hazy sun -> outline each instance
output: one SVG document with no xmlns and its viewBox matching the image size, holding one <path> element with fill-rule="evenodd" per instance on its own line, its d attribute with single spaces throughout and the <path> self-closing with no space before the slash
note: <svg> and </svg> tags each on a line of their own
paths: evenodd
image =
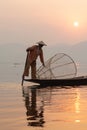
<svg viewBox="0 0 87 130">
<path fill-rule="evenodd" d="M 76 21 L 73 23 L 74 27 L 78 27 L 79 26 L 79 22 L 77 21 Z"/>
</svg>

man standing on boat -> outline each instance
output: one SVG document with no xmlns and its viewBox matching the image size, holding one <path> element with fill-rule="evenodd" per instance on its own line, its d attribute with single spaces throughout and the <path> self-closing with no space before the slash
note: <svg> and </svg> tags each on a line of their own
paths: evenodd
<svg viewBox="0 0 87 130">
<path fill-rule="evenodd" d="M 23 86 L 23 81 L 25 76 L 29 76 L 29 70 L 31 66 L 31 77 L 32 79 L 36 79 L 36 61 L 39 55 L 40 59 L 40 60 L 43 66 L 45 66 L 44 61 L 43 52 L 42 47 L 47 45 L 42 41 L 40 41 L 35 44 L 39 44 L 37 45 L 33 45 L 33 46 L 26 49 L 27 53 L 26 61 L 23 75 L 22 76 L 22 84 Z"/>
</svg>

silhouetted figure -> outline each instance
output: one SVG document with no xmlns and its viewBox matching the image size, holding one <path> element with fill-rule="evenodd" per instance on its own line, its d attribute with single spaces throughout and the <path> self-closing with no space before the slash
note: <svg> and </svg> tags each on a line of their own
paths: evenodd
<svg viewBox="0 0 87 130">
<path fill-rule="evenodd" d="M 36 43 L 39 45 L 33 45 L 33 46 L 26 49 L 27 53 L 26 61 L 24 71 L 22 77 L 22 84 L 23 86 L 23 81 L 25 76 L 29 76 L 29 70 L 31 66 L 31 77 L 32 79 L 36 79 L 36 61 L 39 55 L 40 59 L 40 60 L 43 65 L 44 66 L 45 66 L 44 61 L 43 52 L 42 47 L 47 45 L 42 41 L 40 41 Z"/>
</svg>

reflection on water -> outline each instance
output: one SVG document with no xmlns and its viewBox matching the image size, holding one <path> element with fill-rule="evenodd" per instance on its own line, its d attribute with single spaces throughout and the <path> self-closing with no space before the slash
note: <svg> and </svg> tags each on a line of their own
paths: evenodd
<svg viewBox="0 0 87 130">
<path fill-rule="evenodd" d="M 76 89 L 76 95 L 77 93 L 75 100 L 75 111 L 77 115 L 80 114 L 80 93 L 78 89 Z M 82 120 L 79 119 L 75 119 L 75 122 L 78 123 Z"/>
<path fill-rule="evenodd" d="M 80 116 L 80 95 L 79 88 L 67 87 L 66 88 L 54 87 L 38 88 L 34 86 L 30 86 L 32 87 L 23 87 L 23 94 L 26 110 L 26 114 L 28 123 L 28 126 L 36 126 L 43 127 L 47 120 L 47 119 L 44 118 L 48 118 L 46 116 L 47 114 L 49 119 L 49 116 L 51 121 L 54 122 L 52 121 L 72 122 L 72 121 L 77 123 L 81 122 L 80 118 L 79 114 Z M 65 117 L 63 117 L 62 113 L 65 113 Z M 71 115 L 66 115 L 66 113 L 71 113 Z M 49 114 L 50 112 L 51 117 L 50 117 Z"/>
<path fill-rule="evenodd" d="M 76 113 L 80 113 L 80 94 L 78 89 L 76 89 L 76 93 L 77 93 L 75 100 L 76 98 L 75 103 L 75 111 Z"/>
<path fill-rule="evenodd" d="M 24 88 L 23 91 L 23 95 L 25 99 L 23 100 L 25 101 L 26 113 L 28 122 L 28 126 L 39 126 L 43 127 L 44 122 L 45 124 L 44 118 L 44 114 L 43 116 L 44 110 L 44 106 L 43 101 L 40 102 L 39 107 L 38 109 L 38 105 L 37 102 L 38 104 L 37 97 L 37 90 L 35 89 L 31 89 L 33 88 L 29 89 L 28 93 L 26 95 Z"/>
<path fill-rule="evenodd" d="M 57 129 L 64 130 L 74 130 L 72 129 L 86 130 L 87 128 L 87 86 L 69 87 L 68 86 L 64 87 L 47 87 L 41 88 L 43 87 L 38 88 L 35 86 L 24 86 L 21 90 L 21 85 L 15 84 L 11 83 L 13 84 L 1 84 L 0 87 L 0 129 L 3 130 L 33 130 L 41 130 L 39 129 L 48 130 L 54 130 L 52 129 L 59 130 Z"/>
</svg>

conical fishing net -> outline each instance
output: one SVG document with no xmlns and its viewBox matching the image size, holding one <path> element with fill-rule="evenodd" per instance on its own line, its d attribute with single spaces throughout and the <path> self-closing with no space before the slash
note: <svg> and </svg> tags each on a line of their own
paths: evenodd
<svg viewBox="0 0 87 130">
<path fill-rule="evenodd" d="M 76 65 L 72 58 L 69 56 L 63 53 L 59 53 L 55 55 L 49 59 L 45 62 L 45 67 L 41 66 L 38 68 L 37 73 L 37 78 L 40 79 L 59 79 L 72 78 L 76 76 L 77 70 Z"/>
</svg>

